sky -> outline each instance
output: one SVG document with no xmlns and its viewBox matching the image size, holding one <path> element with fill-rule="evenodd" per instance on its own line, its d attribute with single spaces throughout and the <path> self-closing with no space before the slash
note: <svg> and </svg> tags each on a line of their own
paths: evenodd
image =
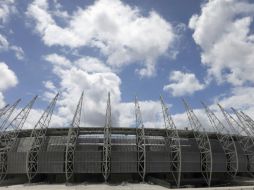
<svg viewBox="0 0 254 190">
<path fill-rule="evenodd" d="M 39 96 L 24 127 L 31 128 L 39 118 L 43 111 L 56 93 L 61 92 L 50 127 L 68 127 L 72 119 L 80 96 L 83 90 L 85 95 L 83 108 L 82 127 L 104 126 L 107 97 L 107 93 L 111 92 L 112 118 L 112 127 L 135 127 L 134 98 L 138 96 L 145 127 L 163 128 L 161 105 L 158 97 L 162 95 L 178 128 L 189 127 L 182 100 L 183 97 L 187 100 L 207 130 L 212 130 L 207 119 L 200 101 L 205 101 L 217 115 L 223 120 L 216 104 L 219 103 L 228 110 L 232 107 L 244 111 L 250 115 L 254 115 L 254 63 L 254 37 L 253 32 L 254 2 L 250 0 L 155 0 L 88 0 L 84 1 L 80 0 L 25 0 L 21 1 L 13 0 L 0 0 L 0 108 L 9 103 L 13 103 L 17 98 L 22 98 L 17 111 L 28 103 L 35 95 Z"/>
</svg>

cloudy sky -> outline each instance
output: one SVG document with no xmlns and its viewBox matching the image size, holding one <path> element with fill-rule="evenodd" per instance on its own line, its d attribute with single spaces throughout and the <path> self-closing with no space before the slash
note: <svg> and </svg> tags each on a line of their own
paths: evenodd
<svg viewBox="0 0 254 190">
<path fill-rule="evenodd" d="M 143 116 L 146 127 L 163 127 L 159 95 L 163 95 L 175 120 L 177 127 L 182 128 L 187 125 L 181 98 L 186 98 L 199 116 L 201 120 L 205 120 L 200 100 L 204 101 L 216 111 L 215 103 L 219 102 L 228 110 L 231 106 L 245 111 L 250 114 L 254 114 L 254 38 L 253 31 L 254 3 L 250 0 L 212 0 L 208 1 L 190 0 L 148 0 L 144 1 L 136 0 L 85 0 L 54 0 L 50 1 L 44 0 L 0 0 L 0 107 L 12 102 L 21 97 L 23 102 L 18 107 L 24 106 L 36 93 L 39 97 L 29 118 L 30 123 L 36 121 L 47 104 L 59 90 L 61 93 L 51 126 L 67 126 L 71 120 L 82 89 L 85 93 L 83 126 L 103 126 L 106 107 L 107 93 L 111 92 L 113 127 L 134 127 L 134 106 L 133 101 L 136 94 L 140 102 Z"/>
</svg>

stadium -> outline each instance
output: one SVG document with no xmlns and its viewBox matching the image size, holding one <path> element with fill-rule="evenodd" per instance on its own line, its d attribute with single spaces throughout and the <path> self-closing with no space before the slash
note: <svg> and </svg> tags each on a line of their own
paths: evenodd
<svg viewBox="0 0 254 190">
<path fill-rule="evenodd" d="M 105 125 L 100 127 L 88 127 L 80 126 L 80 120 L 82 112 L 83 94 L 78 102 L 70 128 L 49 128 L 52 114 L 59 94 L 57 94 L 41 116 L 33 129 L 22 129 L 28 115 L 37 97 L 33 98 L 10 122 L 10 118 L 20 99 L 12 105 L 7 105 L 0 110 L 1 122 L 1 148 L 0 171 L 1 183 L 18 179 L 25 183 L 32 183 L 40 181 L 56 183 L 72 183 L 85 181 L 98 182 L 111 182 L 118 181 L 145 182 L 152 179 L 160 183 L 167 183 L 179 188 L 185 185 L 206 186 L 233 182 L 239 176 L 252 177 L 254 169 L 253 160 L 254 152 L 252 135 L 254 122 L 247 114 L 233 109 L 236 117 L 234 117 L 219 105 L 227 123 L 233 128 L 238 127 L 233 135 L 229 130 L 205 104 L 204 105 L 207 115 L 216 132 L 206 132 L 195 114 L 186 101 L 184 103 L 190 124 L 190 130 L 178 130 L 161 96 L 161 102 L 165 125 L 163 129 L 145 128 L 142 119 L 142 113 L 137 98 L 135 102 L 135 110 L 136 128 L 111 127 L 111 114 L 110 95 L 109 93 L 105 117 Z"/>
</svg>

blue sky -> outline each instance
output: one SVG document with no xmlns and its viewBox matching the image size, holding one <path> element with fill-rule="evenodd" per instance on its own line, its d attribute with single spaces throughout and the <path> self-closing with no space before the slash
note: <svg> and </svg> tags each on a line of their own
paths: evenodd
<svg viewBox="0 0 254 190">
<path fill-rule="evenodd" d="M 187 125 L 181 98 L 186 98 L 196 110 L 199 115 L 202 111 L 199 101 L 204 100 L 216 111 L 215 103 L 219 102 L 228 109 L 232 106 L 245 111 L 250 114 L 254 114 L 253 75 L 254 66 L 252 62 L 254 53 L 253 19 L 254 13 L 254 2 L 245 0 L 217 0 L 203 1 L 191 0 L 187 1 L 181 0 L 148 0 L 144 1 L 132 0 L 100 0 L 96 1 L 90 0 L 85 1 L 77 0 L 60 0 L 48 1 L 44 0 L 24 1 L 7 0 L 0 2 L 0 81 L 0 107 L 21 97 L 23 106 L 36 94 L 41 95 L 34 108 L 34 115 L 31 120 L 35 120 L 58 90 L 62 93 L 55 112 L 54 126 L 63 126 L 70 121 L 81 92 L 85 90 L 85 123 L 89 126 L 100 126 L 104 118 L 107 91 L 111 91 L 112 99 L 113 115 L 117 126 L 129 126 L 133 121 L 133 101 L 136 94 L 140 101 L 143 114 L 148 127 L 152 126 L 159 127 L 160 123 L 154 124 L 161 113 L 159 99 L 159 95 L 163 95 L 178 125 L 182 126 Z"/>
</svg>

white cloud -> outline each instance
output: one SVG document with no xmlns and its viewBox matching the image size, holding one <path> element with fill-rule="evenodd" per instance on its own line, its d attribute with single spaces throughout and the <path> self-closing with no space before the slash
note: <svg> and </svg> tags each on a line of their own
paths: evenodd
<svg viewBox="0 0 254 190">
<path fill-rule="evenodd" d="M 221 104 L 226 108 L 234 107 L 236 109 L 240 109 L 248 111 L 249 110 L 253 110 L 253 115 L 254 113 L 254 97 L 253 90 L 254 92 L 254 87 L 236 87 L 232 89 L 230 93 L 221 97 L 216 98 L 215 101 L 215 102 L 219 102 Z"/>
<path fill-rule="evenodd" d="M 18 81 L 18 80 L 14 72 L 11 70 L 9 68 L 5 63 L 1 62 L 0 63 L 0 91 L 4 91 L 11 87 L 13 87 L 17 85 Z"/>
<path fill-rule="evenodd" d="M 189 121 L 186 113 L 184 112 L 182 113 L 180 113 L 172 115 L 172 117 L 175 123 L 177 128 L 180 129 L 185 129 L 192 130 L 192 128 Z M 205 109 L 200 108 L 198 109 L 194 109 L 193 111 L 194 113 L 197 117 L 201 124 L 203 129 L 204 129 L 208 132 L 214 131 L 214 130 L 210 124 L 206 114 L 204 110 Z M 216 113 L 217 115 L 217 112 Z"/>
<path fill-rule="evenodd" d="M 46 91 L 44 95 L 46 99 L 51 99 L 56 94 L 56 90 L 61 91 L 61 96 L 58 102 L 58 108 L 56 112 L 56 116 L 51 126 L 66 126 L 72 119 L 77 103 L 83 89 L 85 95 L 84 99 L 83 110 L 84 116 L 82 126 L 87 127 L 95 126 L 100 127 L 104 127 L 107 97 L 107 93 L 111 92 L 112 122 L 113 127 L 135 127 L 135 107 L 134 102 L 122 102 L 120 89 L 121 79 L 99 60 L 92 57 L 85 57 L 72 61 L 63 56 L 56 54 L 44 56 L 44 60 L 51 62 L 53 68 L 53 72 L 56 76 L 59 82 L 45 81 L 44 84 Z M 162 120 L 161 106 L 159 102 L 155 101 L 140 101 L 141 110 L 145 126 L 148 127 L 159 128 L 164 127 Z M 69 63 L 73 65 L 71 67 L 65 66 L 69 64 Z"/>
<path fill-rule="evenodd" d="M 13 45 L 9 47 L 11 48 L 10 49 L 14 51 L 15 55 L 18 60 L 23 60 L 25 58 L 25 54 L 22 48 L 18 46 Z"/>
<path fill-rule="evenodd" d="M 59 106 L 57 114 L 62 120 L 61 123 L 66 123 L 70 122 L 72 118 L 76 108 L 77 103 L 83 89 L 85 94 L 84 105 L 84 112 L 85 116 L 86 126 L 98 126 L 102 127 L 104 125 L 104 121 L 108 91 L 111 92 L 112 105 L 116 105 L 120 100 L 120 87 L 121 81 L 119 77 L 108 69 L 103 70 L 100 68 L 104 68 L 104 64 L 98 60 L 94 58 L 86 57 L 72 62 L 71 68 L 67 66 L 71 61 L 64 57 L 56 54 L 45 56 L 45 60 L 50 61 L 53 67 L 53 72 L 60 81 L 57 85 L 59 86 L 59 91 L 61 91 L 61 97 L 58 102 L 58 106 Z M 54 83 L 48 81 L 44 84 L 47 89 L 45 96 L 52 99 L 52 95 L 56 92 L 53 92 L 56 88 Z M 98 71 L 98 67 L 101 72 L 94 72 Z M 89 67 L 84 66 L 87 64 Z"/>
<path fill-rule="evenodd" d="M 110 1 L 104 0 L 97 1 L 89 7 L 79 9 L 70 15 L 66 12 L 63 13 L 60 3 L 53 11 L 44 0 L 34 1 L 28 8 L 27 15 L 35 20 L 35 29 L 41 36 L 44 43 L 49 46 L 64 46 L 76 49 L 83 46 L 96 47 L 106 58 L 107 65 L 95 58 L 85 57 L 75 60 L 71 60 L 57 54 L 51 54 L 44 57 L 47 61 L 52 63 L 53 73 L 58 80 L 44 82 L 46 90 L 45 98 L 49 99 L 53 97 L 58 89 L 62 92 L 55 118 L 51 126 L 66 126 L 72 119 L 76 105 L 82 90 L 85 90 L 84 112 L 85 116 L 85 123 L 81 126 L 103 126 L 106 108 L 107 92 L 111 90 L 112 105 L 113 127 L 135 127 L 134 102 L 121 102 L 121 93 L 120 89 L 121 81 L 118 75 L 114 73 L 115 69 L 120 68 L 131 63 L 138 62 L 142 64 L 138 72 L 141 76 L 152 75 L 156 72 L 155 64 L 158 57 L 167 53 L 174 43 L 175 35 L 172 26 L 153 11 L 144 17 L 139 9 L 128 6 L 117 0 Z M 250 35 L 243 32 L 238 28 L 248 29 L 250 20 L 239 19 L 229 16 L 214 19 L 222 24 L 212 26 L 212 22 L 200 21 L 206 6 L 205 4 L 201 16 L 197 15 L 192 17 L 189 25 L 194 31 L 194 39 L 202 48 L 202 60 L 209 68 L 210 75 L 216 77 L 218 81 L 226 80 L 234 84 L 238 84 L 238 79 L 245 81 L 251 81 L 251 75 L 240 78 L 239 74 L 244 70 L 242 64 L 238 71 L 235 63 L 230 64 L 222 64 L 222 60 L 229 63 L 231 54 L 238 57 L 240 53 L 235 54 L 233 49 L 236 45 L 224 46 L 233 35 L 235 41 L 240 42 L 244 41 L 244 45 L 252 45 L 252 39 Z M 170 91 L 175 96 L 181 96 L 187 94 L 192 94 L 196 91 L 204 89 L 206 84 L 200 83 L 193 73 L 171 72 L 170 80 L 171 84 L 165 85 L 164 90 Z M 164 127 L 162 120 L 161 107 L 158 101 L 140 101 L 145 127 Z M 247 108 L 249 105 L 247 101 L 251 95 L 247 95 L 251 90 L 239 93 L 245 91 L 235 89 L 226 99 L 219 99 L 226 108 L 233 102 L 245 99 Z M 178 128 L 189 126 L 186 113 L 172 115 Z M 209 123 L 202 108 L 194 110 L 206 129 L 210 131 Z M 239 10 L 247 10 L 246 15 L 250 13 L 252 8 L 244 6 L 247 2 L 242 2 Z M 230 56 L 220 49 L 222 47 L 227 47 L 231 52 Z M 65 24 L 58 25 L 56 17 L 64 19 Z M 221 13 L 230 14 L 236 10 L 229 9 L 226 13 L 223 7 Z M 203 24 L 211 27 L 202 33 Z M 236 2 L 228 0 L 229 5 Z M 247 69 L 251 70 L 252 66 L 250 64 Z M 220 32 L 209 32 L 215 30 Z M 211 16 L 206 16 L 212 20 Z"/>
<path fill-rule="evenodd" d="M 254 36 L 251 31 L 251 25 L 253 21 L 254 11 L 254 4 L 248 1 L 230 0 L 225 1 L 217 0 L 212 0 L 203 5 L 201 10 L 201 14 L 192 16 L 189 23 L 189 27 L 194 30 L 193 37 L 195 41 L 201 48 L 201 60 L 208 68 L 208 74 L 216 78 L 219 83 L 226 81 L 234 85 L 241 85 L 247 82 L 254 83 L 254 76 L 252 72 L 254 68 L 253 60 L 254 56 Z"/>
<path fill-rule="evenodd" d="M 235 87 L 231 89 L 229 93 L 223 94 L 222 95 L 215 98 L 213 104 L 210 106 L 215 112 L 222 120 L 227 127 L 230 132 L 234 133 L 234 132 L 228 125 L 225 120 L 224 117 L 218 107 L 217 104 L 218 103 L 223 106 L 225 110 L 229 112 L 238 122 L 240 122 L 234 114 L 231 109 L 231 107 L 232 107 L 239 111 L 243 111 L 253 118 L 254 120 L 254 102 L 253 104 L 254 98 L 253 93 L 254 87 L 243 86 L 241 87 Z M 234 126 L 239 132 L 239 127 L 235 125 Z"/>
<path fill-rule="evenodd" d="M 4 36 L 0 34 L 0 52 L 3 51 L 4 51 L 8 50 L 9 46 L 9 42 L 7 40 Z"/>
<path fill-rule="evenodd" d="M 239 111 L 243 111 L 253 118 L 254 120 L 254 94 L 253 96 L 254 87 L 236 87 L 232 89 L 231 89 L 229 93 L 216 97 L 210 105 L 207 104 L 209 107 L 215 114 L 221 122 L 225 125 L 226 129 L 232 133 L 234 133 L 234 132 L 230 126 L 229 126 L 220 110 L 217 104 L 218 103 L 223 106 L 225 110 L 229 112 L 236 120 L 238 120 L 234 114 L 232 112 L 231 107 L 232 107 Z M 211 125 L 211 124 L 205 112 L 204 108 L 200 105 L 193 109 L 194 112 L 200 121 L 205 130 L 209 132 L 215 131 Z M 188 127 L 188 129 L 191 129 L 186 113 L 177 113 L 172 116 L 174 120 L 177 127 L 177 128 L 182 129 L 186 127 Z M 233 123 L 234 127 L 239 131 L 239 127 L 237 126 Z M 227 133 L 227 131 L 226 131 L 222 131 L 220 132 Z M 205 101 L 207 100 L 203 100 L 201 101 Z"/>
<path fill-rule="evenodd" d="M 2 52 L 12 50 L 15 54 L 16 58 L 19 60 L 23 60 L 25 58 L 25 54 L 22 48 L 18 46 L 14 45 L 12 45 L 8 42 L 7 38 L 0 33 L 0 52 Z"/>
<path fill-rule="evenodd" d="M 8 65 L 2 62 L 0 62 L 0 107 L 4 106 L 5 103 L 4 100 L 3 92 L 12 87 L 16 86 L 18 84 L 18 80 L 15 74 L 12 70 L 9 69 Z"/>
<path fill-rule="evenodd" d="M 23 129 L 29 129 L 34 128 L 35 124 L 37 123 L 44 111 L 45 110 L 37 109 L 32 108 L 30 111 L 30 112 L 25 123 L 24 124 Z M 51 123 L 50 124 L 51 126 Z"/>
<path fill-rule="evenodd" d="M 57 54 L 51 54 L 46 56 L 45 55 L 45 60 L 47 60 L 49 62 L 60 65 L 65 66 L 70 66 L 71 64 L 71 62 L 67 59 L 64 57 Z"/>
<path fill-rule="evenodd" d="M 4 95 L 3 93 L 10 88 L 16 86 L 18 82 L 18 80 L 14 72 L 10 69 L 9 69 L 8 65 L 2 62 L 0 62 L 0 107 L 2 107 L 6 104 L 4 99 Z M 0 1 L 0 28 L 1 28 L 5 27 L 3 25 L 8 21 L 11 14 L 16 13 L 15 0 L 2 0 L 4 1 Z M 15 46 L 11 46 L 6 37 L 0 33 L 0 53 L 3 52 L 7 51 L 12 47 L 17 47 Z"/>
<path fill-rule="evenodd" d="M 42 99 L 47 100 L 53 99 L 58 92 L 57 93 L 57 88 L 53 82 L 51 81 L 45 81 L 43 82 L 45 89 L 46 87 L 46 91 L 44 93 L 44 97 L 46 97 Z"/>
<path fill-rule="evenodd" d="M 162 111 L 161 105 L 159 101 L 139 101 L 142 117 L 144 124 L 145 128 L 162 128 L 164 127 Z M 122 127 L 136 127 L 135 120 L 135 106 L 134 102 L 123 102 L 119 104 L 117 109 L 119 113 L 119 121 L 118 125 Z"/>
<path fill-rule="evenodd" d="M 254 101 L 253 90 L 254 76 L 252 72 L 254 69 L 253 59 L 254 51 L 254 36 L 252 30 L 254 11 L 254 4 L 246 0 L 241 1 L 239 0 L 228 0 L 224 1 L 218 0 L 211 0 L 202 5 L 200 15 L 194 14 L 189 21 L 189 27 L 194 31 L 193 38 L 196 44 L 200 46 L 201 50 L 201 61 L 208 69 L 208 78 L 215 78 L 219 84 L 226 82 L 232 84 L 232 88 L 230 89 L 224 94 L 215 98 L 214 102 L 211 106 L 215 111 L 217 113 L 223 118 L 216 104 L 218 102 L 229 111 L 231 107 L 244 111 L 252 116 L 254 115 L 254 110 L 253 99 Z"/>
<path fill-rule="evenodd" d="M 3 0 L 5 1 L 0 1 L 0 27 L 5 27 L 4 25 L 9 19 L 10 15 L 16 13 L 17 11 L 15 5 L 15 0 Z M 7 37 L 0 33 L 0 52 L 3 52 L 11 50 L 15 53 L 16 58 L 19 60 L 23 60 L 25 56 L 23 49 L 20 47 L 12 44 L 8 42 Z"/>
<path fill-rule="evenodd" d="M 197 91 L 201 90 L 205 88 L 205 85 L 200 83 L 196 77 L 195 74 L 191 73 L 184 73 L 180 71 L 174 71 L 170 73 L 169 80 L 172 82 L 169 84 L 164 86 L 163 90 L 165 91 L 169 91 L 173 96 L 177 96 L 190 95 Z"/>
<path fill-rule="evenodd" d="M 16 11 L 15 5 L 15 1 L 13 0 L 2 0 L 4 1 L 0 1 L 0 23 L 4 23 L 8 20 L 9 16 L 11 13 L 15 13 Z"/>
<path fill-rule="evenodd" d="M 5 105 L 4 97 L 2 93 L 0 91 L 0 108 L 4 107 Z"/>
<path fill-rule="evenodd" d="M 121 81 L 119 77 L 108 69 L 99 69 L 100 65 L 104 65 L 100 60 L 90 57 L 86 57 L 73 61 L 70 60 L 58 54 L 53 54 L 44 56 L 44 60 L 51 61 L 53 67 L 53 71 L 59 82 L 46 81 L 44 84 L 46 88 L 45 97 L 51 99 L 56 94 L 56 90 L 59 89 L 62 93 L 61 97 L 58 103 L 58 108 L 55 112 L 51 125 L 51 127 L 59 127 L 68 126 L 68 124 L 72 119 L 78 100 L 82 90 L 85 90 L 85 97 L 83 111 L 85 117 L 83 119 L 82 126 L 89 127 L 95 126 L 100 127 L 104 127 L 107 96 L 107 92 L 111 90 L 112 105 L 112 115 L 113 119 L 112 123 L 113 127 L 135 127 L 135 117 L 134 102 L 121 102 L 121 98 L 120 87 Z M 233 90 L 230 95 L 218 98 L 214 103 L 210 105 L 211 108 L 219 118 L 226 126 L 229 130 L 229 128 L 215 103 L 220 102 L 227 110 L 232 106 L 238 109 L 242 109 L 249 114 L 254 113 L 254 111 L 249 104 L 253 98 L 251 94 L 252 88 L 241 88 Z M 163 120 L 160 102 L 156 101 L 140 101 L 142 115 L 145 127 L 150 128 L 164 128 Z M 188 119 L 186 113 L 180 113 L 172 115 L 178 129 L 190 128 Z M 209 122 L 203 108 L 195 108 L 194 111 L 205 129 L 208 131 L 214 131 Z M 95 70 L 87 69 L 86 64 L 93 68 L 92 63 L 95 63 Z M 51 57 L 57 57 L 58 62 L 54 61 Z M 65 66 L 72 63 L 72 67 Z M 62 64 L 59 60 L 63 60 Z"/>
<path fill-rule="evenodd" d="M 99 59 L 88 57 L 84 57 L 82 58 L 78 60 L 77 60 L 76 64 L 81 68 L 89 73 L 99 73 L 108 72 L 112 72 L 110 68 L 101 63 L 101 61 L 97 60 Z"/>
<path fill-rule="evenodd" d="M 156 12 L 152 11 L 146 17 L 142 16 L 141 12 L 138 8 L 129 6 L 118 0 L 101 0 L 97 1 L 91 6 L 84 8 L 80 8 L 67 17 L 70 18 L 65 20 L 66 16 L 62 17 L 66 22 L 66 26 L 64 27 L 59 26 L 54 18 L 55 14 L 50 12 L 50 8 L 46 0 L 37 0 L 28 6 L 27 15 L 35 21 L 35 29 L 41 36 L 44 43 L 49 46 L 56 45 L 65 46 L 73 48 L 87 46 L 99 49 L 101 53 L 105 56 L 109 65 L 114 68 L 121 68 L 126 65 L 133 63 L 139 63 L 143 67 L 137 71 L 142 76 L 150 76 L 155 75 L 156 68 L 155 70 L 156 61 L 159 56 L 169 54 L 169 49 L 172 49 L 176 35 L 171 24 L 159 16 Z M 57 17 L 61 17 L 58 12 Z"/>
<path fill-rule="evenodd" d="M 50 81 L 45 81 L 44 84 L 45 88 L 49 90 L 54 91 L 56 88 L 54 84 Z"/>
</svg>

